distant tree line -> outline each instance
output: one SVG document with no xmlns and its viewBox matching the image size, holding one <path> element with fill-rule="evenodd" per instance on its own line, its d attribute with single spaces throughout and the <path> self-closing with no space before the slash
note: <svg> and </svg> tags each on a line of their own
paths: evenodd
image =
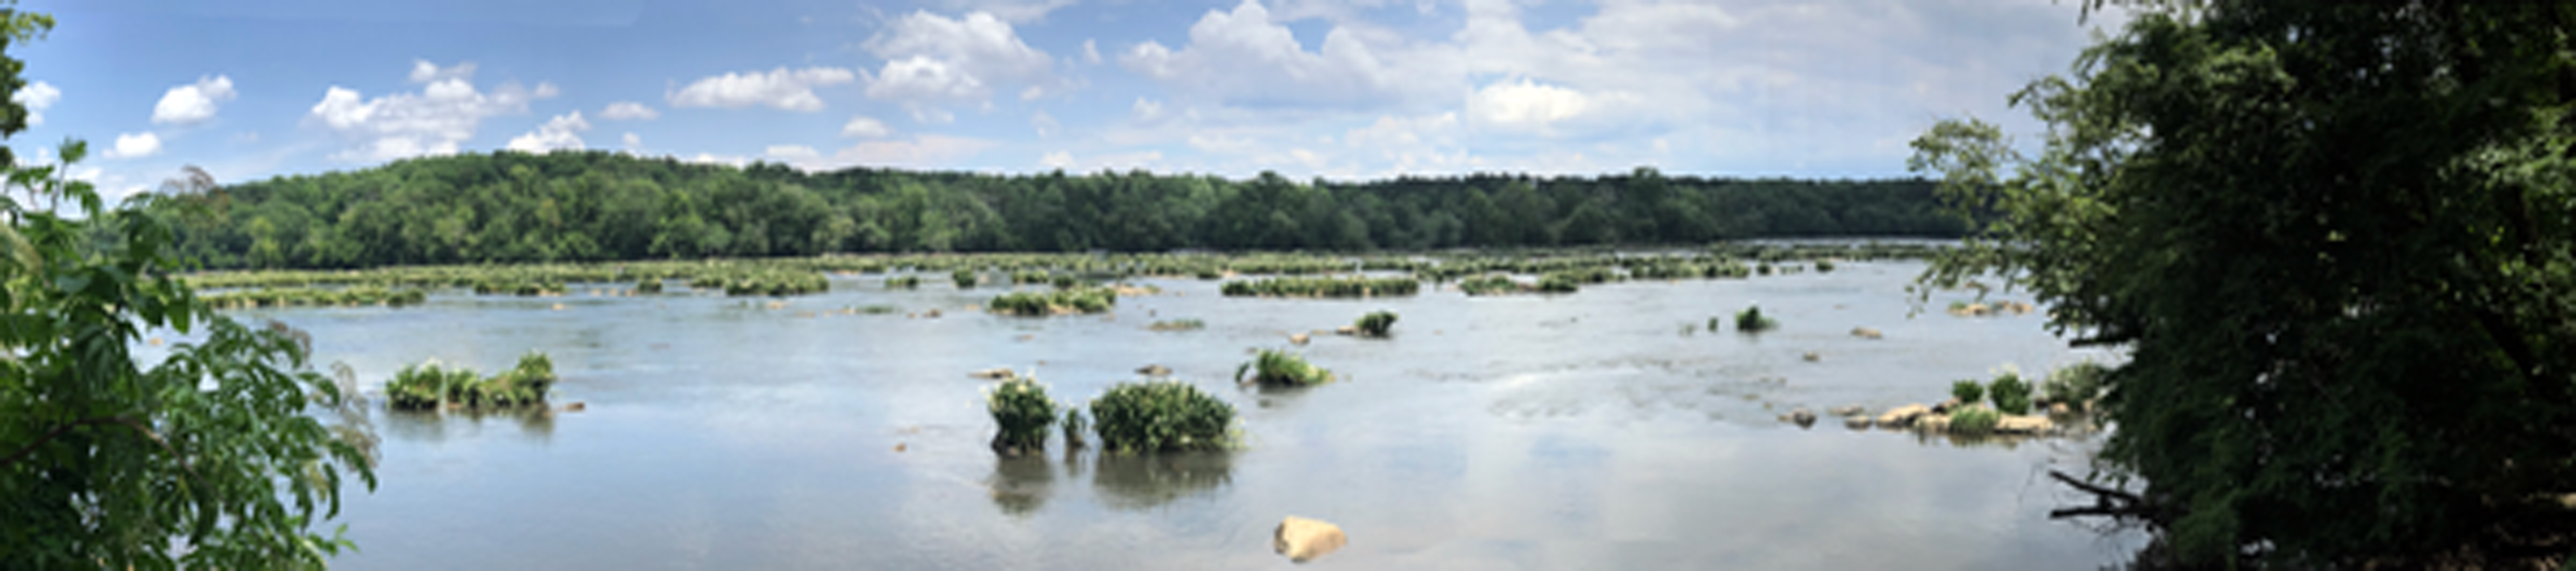
<svg viewBox="0 0 2576 571">
<path fill-rule="evenodd" d="M 841 252 L 1275 250 L 1364 250 L 1689 243 L 1738 238 L 1837 236 L 1960 236 L 1967 224 L 1937 203 L 1932 182 L 1921 179 L 1826 181 L 1665 176 L 1648 167 L 1615 176 L 1543 178 L 1501 174 L 1356 182 L 1296 181 L 1269 172 L 1241 181 L 1201 175 L 1129 173 L 1005 175 L 861 168 L 811 173 L 768 162 L 737 168 L 591 150 L 540 155 L 506 152 L 411 159 L 355 171 L 282 177 L 218 187 L 200 174 L 168 186 L 179 198 L 160 210 L 173 228 L 181 259 L 209 267 L 337 268 L 408 264 L 585 261 L 660 258 L 796 256 Z"/>
</svg>

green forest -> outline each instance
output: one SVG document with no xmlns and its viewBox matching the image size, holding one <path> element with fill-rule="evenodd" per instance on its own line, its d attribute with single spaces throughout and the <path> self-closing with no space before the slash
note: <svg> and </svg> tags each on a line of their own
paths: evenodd
<svg viewBox="0 0 2576 571">
<path fill-rule="evenodd" d="M 503 151 L 405 160 L 356 171 L 282 177 L 217 187 L 203 173 L 164 185 L 177 199 L 155 210 L 175 231 L 180 259 L 205 268 L 343 268 L 394 265 L 802 256 L 842 252 L 1278 250 L 1367 251 L 1478 247 L 1686 244 L 1741 238 L 1835 236 L 1957 237 L 1967 222 L 1943 208 L 1926 179 L 1829 181 L 1666 176 L 1648 167 L 1617 176 L 1544 178 L 1502 174 L 1351 182 L 1296 181 L 1268 172 L 1242 181 L 1202 175 L 1127 173 L 1006 175 L 860 168 L 814 173 L 762 162 L 739 168 L 599 151 L 531 154 Z"/>
</svg>

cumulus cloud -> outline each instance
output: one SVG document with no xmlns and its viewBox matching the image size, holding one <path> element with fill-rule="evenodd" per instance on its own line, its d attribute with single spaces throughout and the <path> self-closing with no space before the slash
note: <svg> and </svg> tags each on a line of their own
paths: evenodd
<svg viewBox="0 0 2576 571">
<path fill-rule="evenodd" d="M 1044 94 L 1041 84 L 1051 81 L 1052 56 L 1031 47 L 1019 38 L 1009 21 L 992 13 L 979 11 L 954 19 L 923 11 L 902 17 L 865 44 L 866 50 L 887 60 L 864 91 L 869 98 L 899 102 L 923 117 L 939 115 L 923 110 L 960 102 L 988 101 L 994 90 L 1020 84 L 1025 99 Z"/>
<path fill-rule="evenodd" d="M 30 82 L 13 95 L 11 99 L 26 109 L 27 113 L 25 121 L 28 126 L 41 126 L 44 120 L 42 113 L 61 98 L 61 91 L 48 83 L 40 80 Z"/>
<path fill-rule="evenodd" d="M 334 86 L 327 89 L 321 101 L 312 107 L 305 119 L 353 141 L 355 145 L 332 156 L 342 160 L 390 160 L 424 155 L 456 153 L 461 143 L 474 135 L 483 120 L 496 115 L 526 113 L 529 101 L 552 96 L 556 91 L 550 84 L 541 84 L 533 91 L 508 82 L 487 93 L 471 84 L 472 63 L 444 68 L 418 61 L 409 77 L 426 84 L 419 93 L 399 93 L 368 99 L 355 90 Z"/>
<path fill-rule="evenodd" d="M 218 75 L 210 78 L 202 78 L 195 83 L 169 89 L 155 106 L 151 121 L 156 124 L 192 125 L 211 119 L 217 114 L 219 104 L 232 100 L 237 96 L 232 83 L 227 76 Z"/>
<path fill-rule="evenodd" d="M 1142 123 L 1155 121 L 1163 117 L 1163 104 L 1159 102 L 1140 97 L 1132 105 L 1131 114 L 1135 121 Z"/>
<path fill-rule="evenodd" d="M 507 145 L 507 149 L 542 154 L 557 150 L 581 150 L 585 148 L 584 142 L 577 134 L 592 127 L 577 110 L 570 114 L 554 117 L 533 131 L 510 140 Z"/>
<path fill-rule="evenodd" d="M 946 4 L 961 11 L 983 12 L 991 14 L 1006 22 L 1017 23 L 1027 23 L 1042 20 L 1049 12 L 1075 4 L 1075 0 L 948 0 Z"/>
<path fill-rule="evenodd" d="M 729 73 L 700 79 L 667 96 L 669 103 L 676 107 L 707 107 L 738 108 L 760 105 L 782 110 L 805 112 L 819 111 L 826 105 L 814 92 L 813 88 L 854 82 L 857 74 L 845 69 L 826 67 L 814 67 L 792 70 L 782 67 L 768 72 Z"/>
<path fill-rule="evenodd" d="M 1443 86 L 1461 77 L 1449 62 L 1455 49 L 1405 46 L 1401 42 L 1363 39 L 1363 34 L 1345 26 L 1335 26 L 1325 34 L 1317 51 L 1305 51 L 1290 29 L 1255 0 L 1246 0 L 1230 11 L 1209 11 L 1189 29 L 1189 43 L 1176 50 L 1153 41 L 1137 44 L 1118 57 L 1121 64 L 1130 70 L 1162 82 L 1166 87 L 1232 104 L 1267 106 L 1371 106 L 1415 102 L 1443 90 Z"/>
<path fill-rule="evenodd" d="M 1037 111 L 1032 114 L 1031 123 L 1032 127 L 1041 138 L 1050 137 L 1060 130 L 1062 126 L 1060 122 L 1049 114 L 1043 111 Z"/>
<path fill-rule="evenodd" d="M 1163 152 L 1153 150 L 1103 154 L 1080 158 L 1067 151 L 1059 150 L 1044 153 L 1038 162 L 1039 167 L 1045 169 L 1060 169 L 1068 171 L 1085 173 L 1105 170 L 1118 171 L 1149 168 L 1164 159 Z"/>
<path fill-rule="evenodd" d="M 599 114 L 603 119 L 614 120 L 652 120 L 658 118 L 659 113 L 650 107 L 638 102 L 621 101 L 611 103 Z"/>
<path fill-rule="evenodd" d="M 624 149 L 629 152 L 635 152 L 641 150 L 641 139 L 636 133 L 630 132 L 626 132 L 621 137 Z"/>
<path fill-rule="evenodd" d="M 995 141 L 940 135 L 924 134 L 908 139 L 889 139 L 865 141 L 827 154 L 819 150 L 802 145 L 775 145 L 764 149 L 764 156 L 810 171 L 830 170 L 858 166 L 912 168 L 954 168 L 954 161 L 975 155 L 996 146 Z"/>
<path fill-rule="evenodd" d="M 150 156 L 159 153 L 162 148 L 162 142 L 156 134 L 149 132 L 130 134 L 120 134 L 115 138 L 113 146 L 106 150 L 102 155 L 108 158 L 138 158 Z"/>
<path fill-rule="evenodd" d="M 803 145 L 771 145 L 764 150 L 764 154 L 769 157 L 785 160 L 792 163 L 810 161 L 821 157 L 820 153 L 812 147 Z"/>
<path fill-rule="evenodd" d="M 841 133 L 844 137 L 882 138 L 892 134 L 893 130 L 881 121 L 867 116 L 856 116 L 843 126 Z"/>
</svg>

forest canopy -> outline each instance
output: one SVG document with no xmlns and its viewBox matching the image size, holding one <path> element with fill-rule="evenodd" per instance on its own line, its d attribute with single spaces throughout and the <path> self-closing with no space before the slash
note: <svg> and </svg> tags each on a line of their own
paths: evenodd
<svg viewBox="0 0 2576 571">
<path fill-rule="evenodd" d="M 216 188 L 205 176 L 172 183 L 179 204 L 209 205 L 210 216 L 165 209 L 182 259 L 211 268 L 258 267 L 333 268 L 420 264 L 588 261 L 663 258 L 798 256 L 845 252 L 1275 250 L 1362 250 L 1693 243 L 1736 238 L 1838 236 L 1957 237 L 1968 225 L 1937 203 L 1933 182 L 1922 179 L 1827 181 L 1666 176 L 1648 167 L 1615 176 L 1546 178 L 1501 174 L 1356 182 L 1296 181 L 1269 172 L 1241 181 L 1212 176 L 1128 173 L 1005 175 L 860 168 L 813 173 L 765 162 L 738 168 L 600 151 L 529 154 L 506 151 L 411 159 L 360 170 L 273 178 Z"/>
</svg>

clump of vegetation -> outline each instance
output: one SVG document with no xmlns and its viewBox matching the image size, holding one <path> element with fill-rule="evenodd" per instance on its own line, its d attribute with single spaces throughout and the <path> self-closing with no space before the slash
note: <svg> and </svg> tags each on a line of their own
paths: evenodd
<svg viewBox="0 0 2576 571">
<path fill-rule="evenodd" d="M 635 293 L 642 294 L 659 294 L 664 292 L 664 285 L 663 280 L 656 278 L 638 280 L 633 289 Z"/>
<path fill-rule="evenodd" d="M 1778 327 L 1777 321 L 1763 315 L 1757 304 L 1737 313 L 1734 320 L 1736 328 L 1740 332 L 1757 333 Z"/>
<path fill-rule="evenodd" d="M 1089 430 L 1089 424 L 1088 419 L 1079 407 L 1069 407 L 1064 407 L 1064 414 L 1060 425 L 1068 448 L 1080 448 L 1085 446 L 1082 434 Z"/>
<path fill-rule="evenodd" d="M 1368 278 L 1364 277 L 1329 278 L 1283 277 L 1251 281 L 1237 281 L 1224 284 L 1220 290 L 1223 295 L 1232 297 L 1249 296 L 1280 297 L 1363 297 L 1416 295 L 1421 282 L 1411 277 Z"/>
<path fill-rule="evenodd" d="M 493 295 L 534 296 L 561 295 L 567 290 L 562 282 L 541 279 L 537 280 L 514 279 L 507 277 L 494 277 L 473 283 L 472 289 L 476 294 Z"/>
<path fill-rule="evenodd" d="M 972 269 L 959 269 L 952 272 L 952 279 L 958 289 L 967 289 L 976 287 L 979 283 L 980 277 L 976 271 Z"/>
<path fill-rule="evenodd" d="M 1963 406 L 1976 404 L 1984 399 L 1985 387 L 1973 379 L 1965 379 L 1954 382 L 1951 395 Z"/>
<path fill-rule="evenodd" d="M 1835 270 L 1836 266 L 1834 262 L 1830 260 L 1821 259 L 1814 261 L 1815 270 L 1820 273 L 1829 273 Z"/>
<path fill-rule="evenodd" d="M 1390 311 L 1381 310 L 1366 314 L 1355 323 L 1355 328 L 1359 334 L 1371 337 L 1387 337 L 1392 326 L 1398 319 L 1398 315 Z"/>
<path fill-rule="evenodd" d="M 1012 285 L 1024 284 L 1050 283 L 1052 274 L 1044 270 L 1024 270 L 1010 273 Z"/>
<path fill-rule="evenodd" d="M 1235 414 L 1233 406 L 1181 381 L 1140 381 L 1116 384 L 1091 402 L 1089 408 L 1103 446 L 1109 450 L 1127 453 L 1224 449 L 1234 445 L 1235 437 L 1231 429 Z"/>
<path fill-rule="evenodd" d="M 852 309 L 855 313 L 871 315 L 880 315 L 897 313 L 902 310 L 896 306 L 880 304 L 863 306 Z"/>
<path fill-rule="evenodd" d="M 1581 281 L 1571 275 L 1559 272 L 1554 272 L 1541 275 L 1534 289 L 1542 293 L 1573 293 L 1580 290 Z"/>
<path fill-rule="evenodd" d="M 761 270 L 702 275 L 691 280 L 691 287 L 720 289 L 730 296 L 781 296 L 800 295 L 823 292 L 829 289 L 828 279 L 820 273 L 779 268 L 770 268 Z"/>
<path fill-rule="evenodd" d="M 1501 274 L 1491 274 L 1485 276 L 1467 279 L 1460 282 L 1458 288 L 1467 295 L 1476 296 L 1507 294 L 1522 291 L 1522 286 L 1518 283 Z"/>
<path fill-rule="evenodd" d="M 2042 382 L 2042 393 L 2052 402 L 2061 402 L 2073 407 L 2081 407 L 2088 401 L 2099 396 L 2104 377 L 2108 374 L 2108 369 L 2099 363 L 2086 361 L 2052 371 Z"/>
<path fill-rule="evenodd" d="M 1948 430 L 1955 434 L 1980 435 L 1992 432 L 2000 422 L 2000 416 L 1996 410 L 1975 406 L 1963 406 L 1950 412 Z"/>
<path fill-rule="evenodd" d="M 919 276 L 907 275 L 889 278 L 884 282 L 887 289 L 917 289 L 921 281 Z"/>
<path fill-rule="evenodd" d="M 1193 318 L 1175 320 L 1157 321 L 1148 326 L 1151 331 L 1185 331 L 1202 329 L 1206 326 L 1202 320 Z"/>
<path fill-rule="evenodd" d="M 514 368 L 487 379 L 478 377 L 476 372 L 467 368 L 445 368 L 434 362 L 403 367 L 385 387 L 392 408 L 407 410 L 433 410 L 449 405 L 473 409 L 514 407 L 544 404 L 546 393 L 555 379 L 550 358 L 543 353 L 533 352 L 521 357 Z"/>
<path fill-rule="evenodd" d="M 1264 349 L 1258 352 L 1254 360 L 1239 366 L 1235 376 L 1238 383 L 1247 382 L 1267 387 L 1305 387 L 1323 384 L 1332 381 L 1332 375 L 1329 371 L 1311 364 L 1301 357 L 1284 351 Z M 1251 374 L 1250 379 L 1245 378 L 1247 373 Z"/>
<path fill-rule="evenodd" d="M 1047 292 L 1011 292 L 995 297 L 985 305 L 989 311 L 1010 315 L 1033 316 L 1076 313 L 1085 314 L 1107 312 L 1115 303 L 1117 295 L 1111 288 L 1091 287 Z"/>
<path fill-rule="evenodd" d="M 1046 433 L 1057 421 L 1059 404 L 1048 396 L 1046 389 L 1030 378 L 1014 376 L 985 391 L 989 412 L 1000 429 L 992 444 L 995 450 L 1009 454 L 1044 450 Z"/>
<path fill-rule="evenodd" d="M 2028 413 L 2031 405 L 2032 390 L 2029 384 L 2022 380 L 2018 374 L 2008 372 L 1997 377 L 1989 384 L 1986 390 L 1996 409 L 2009 414 L 2020 415 Z"/>
<path fill-rule="evenodd" d="M 415 289 L 390 290 L 372 285 L 337 289 L 302 287 L 278 288 L 225 292 L 201 297 L 208 305 L 218 309 L 306 306 L 340 306 L 383 305 L 398 307 L 424 303 L 426 293 Z"/>
</svg>

